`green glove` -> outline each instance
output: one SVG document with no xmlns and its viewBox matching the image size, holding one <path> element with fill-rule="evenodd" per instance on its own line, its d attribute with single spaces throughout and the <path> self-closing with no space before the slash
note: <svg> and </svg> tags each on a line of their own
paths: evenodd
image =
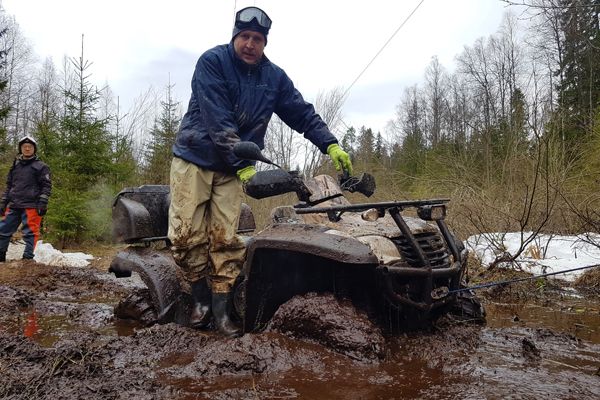
<svg viewBox="0 0 600 400">
<path fill-rule="evenodd" d="M 348 175 L 352 175 L 352 166 L 349 155 L 344 151 L 341 148 L 338 144 L 332 144 L 327 147 L 327 152 L 333 162 L 335 168 L 338 172 L 342 168 L 350 174 Z"/>
<path fill-rule="evenodd" d="M 247 183 L 256 173 L 256 170 L 254 166 L 247 166 L 237 171 L 236 174 L 243 184 Z"/>
</svg>

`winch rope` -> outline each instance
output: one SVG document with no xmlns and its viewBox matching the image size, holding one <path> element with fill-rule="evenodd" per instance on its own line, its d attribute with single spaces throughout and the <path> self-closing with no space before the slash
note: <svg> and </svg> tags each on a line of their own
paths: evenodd
<svg viewBox="0 0 600 400">
<path fill-rule="evenodd" d="M 419 8 L 425 0 L 421 0 L 408 16 L 406 17 L 400 25 L 390 37 L 368 63 L 344 92 L 341 98 L 345 101 L 346 96 L 351 89 L 380 54 L 391 41 L 400 30 L 406 23 L 415 13 Z"/>
<path fill-rule="evenodd" d="M 502 285 L 506 285 L 514 283 L 523 281 L 536 279 L 544 277 L 562 274 L 596 267 L 600 266 L 600 264 L 595 265 L 581 267 L 566 270 L 554 272 L 531 276 L 529 277 L 519 278 L 508 280 L 477 285 L 475 286 L 457 289 L 448 291 L 446 294 L 451 294 L 470 290 L 474 290 L 496 286 Z"/>
</svg>

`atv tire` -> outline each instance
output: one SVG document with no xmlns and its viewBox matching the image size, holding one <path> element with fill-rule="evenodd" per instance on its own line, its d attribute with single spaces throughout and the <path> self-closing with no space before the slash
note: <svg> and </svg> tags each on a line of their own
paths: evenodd
<svg viewBox="0 0 600 400">
<path fill-rule="evenodd" d="M 116 318 L 127 320 L 133 320 L 138 322 L 145 326 L 151 326 L 157 322 L 157 314 L 152 302 L 152 299 L 148 289 L 140 289 L 131 293 L 119 302 L 114 309 L 114 314 Z"/>
</svg>

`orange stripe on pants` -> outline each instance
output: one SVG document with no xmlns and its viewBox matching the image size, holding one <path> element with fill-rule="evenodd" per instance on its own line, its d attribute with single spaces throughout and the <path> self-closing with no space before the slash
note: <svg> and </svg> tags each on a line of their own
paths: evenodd
<svg viewBox="0 0 600 400">
<path fill-rule="evenodd" d="M 33 234 L 34 241 L 33 246 L 34 250 L 40 235 L 40 230 L 42 218 L 38 213 L 36 209 L 27 208 L 25 210 L 27 218 L 27 225 Z"/>
</svg>

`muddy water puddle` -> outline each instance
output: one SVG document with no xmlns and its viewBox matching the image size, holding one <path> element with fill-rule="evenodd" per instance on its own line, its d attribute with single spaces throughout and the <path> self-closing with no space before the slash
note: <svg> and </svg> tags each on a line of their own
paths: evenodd
<svg viewBox="0 0 600 400">
<path fill-rule="evenodd" d="M 131 335 L 138 324 L 114 319 L 113 307 L 127 291 L 129 287 L 139 283 L 129 284 L 127 279 L 117 285 L 114 278 L 107 274 L 78 268 L 57 268 L 35 263 L 21 264 L 14 262 L 2 266 L 0 270 L 0 331 L 27 337 L 44 347 L 50 347 L 66 333 L 81 331 L 95 331 L 109 335 Z"/>
<path fill-rule="evenodd" d="M 61 314 L 55 315 L 47 315 L 39 312 L 34 309 L 28 309 L 22 310 L 16 314 L 14 318 L 6 319 L 0 322 L 0 330 L 15 335 L 22 335 L 34 341 L 42 347 L 52 347 L 65 333 L 83 331 L 94 331 L 104 335 L 115 336 L 129 336 L 134 334 L 135 330 L 141 328 L 140 324 L 133 321 L 119 320 L 113 320 L 112 315 L 112 306 L 106 305 L 99 305 L 98 308 L 91 307 L 97 315 L 104 315 L 100 318 L 96 318 L 96 323 L 92 322 L 78 322 L 68 315 Z M 99 323 L 99 319 L 104 320 L 104 323 Z"/>
<path fill-rule="evenodd" d="M 234 339 L 224 339 L 214 333 L 196 331 L 171 324 L 144 328 L 136 323 L 114 319 L 112 308 L 130 289 L 105 278 L 98 279 L 84 271 L 57 270 L 35 266 L 27 270 L 17 269 L 0 272 L 0 398 L 13 399 L 85 398 L 90 399 L 377 399 L 600 399 L 600 315 L 598 301 L 569 295 L 542 302 L 486 302 L 487 323 L 483 325 L 466 324 L 443 318 L 432 332 L 408 333 L 384 340 L 366 327 L 362 332 L 366 339 L 353 341 L 361 352 L 344 352 L 334 346 L 349 338 L 341 334 L 320 342 L 297 326 L 294 331 L 287 322 L 276 324 L 277 329 Z M 359 328 L 358 317 L 325 303 L 322 313 L 335 313 L 350 324 Z M 375 344 L 370 354 L 365 342 Z"/>
<path fill-rule="evenodd" d="M 489 316 L 487 326 L 491 328 L 524 327 L 532 328 L 543 327 L 559 332 L 570 334 L 578 338 L 600 344 L 600 304 L 584 300 L 577 297 L 572 297 L 564 301 L 555 302 L 551 305 L 541 306 L 536 304 L 518 303 L 490 303 L 486 305 L 486 310 Z"/>
<path fill-rule="evenodd" d="M 411 333 L 387 340 L 385 358 L 375 361 L 359 362 L 316 345 L 274 334 L 247 335 L 245 341 L 252 344 L 239 348 L 241 339 L 231 342 L 227 349 L 212 348 L 214 352 L 230 353 L 219 360 L 240 360 L 234 348 L 250 358 L 214 377 L 191 356 L 178 361 L 165 359 L 161 378 L 169 385 L 176 387 L 185 399 L 297 399 L 534 399 L 547 398 L 570 399 L 600 399 L 600 338 L 598 334 L 600 319 L 596 304 L 569 298 L 557 307 L 522 304 L 487 304 L 489 322 L 484 326 L 453 324 L 439 327 L 439 331 L 431 333 Z M 279 354 L 264 355 L 259 349 L 269 346 Z"/>
</svg>

